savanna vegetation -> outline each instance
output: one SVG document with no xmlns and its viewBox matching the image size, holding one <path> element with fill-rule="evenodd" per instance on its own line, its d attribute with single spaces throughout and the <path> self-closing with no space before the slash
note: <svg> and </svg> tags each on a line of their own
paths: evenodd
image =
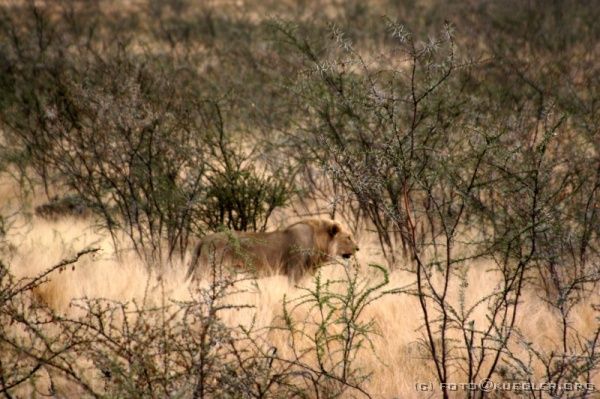
<svg viewBox="0 0 600 399">
<path fill-rule="evenodd" d="M 0 397 L 204 398 L 485 398 L 594 398 L 600 388 L 600 59 L 600 8 L 587 1 L 397 1 L 278 1 L 104 0 L 34 1 L 2 1 L 0 8 Z M 257 279 L 214 262 L 205 281 L 191 283 L 184 278 L 193 245 L 205 234 L 219 230 L 266 231 L 308 216 L 335 218 L 350 227 L 362 250 L 350 261 L 334 260 L 295 286 L 281 275 Z M 486 380 L 498 384 L 497 389 L 484 389 Z"/>
</svg>

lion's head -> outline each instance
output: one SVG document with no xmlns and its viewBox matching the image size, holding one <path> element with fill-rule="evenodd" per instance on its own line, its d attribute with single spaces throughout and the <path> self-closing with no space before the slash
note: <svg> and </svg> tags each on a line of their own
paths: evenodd
<svg viewBox="0 0 600 399">
<path fill-rule="evenodd" d="M 346 230 L 337 222 L 331 220 L 328 232 L 331 238 L 329 245 L 329 250 L 328 252 L 330 256 L 340 256 L 346 259 L 351 257 L 359 249 L 351 233 Z"/>
</svg>

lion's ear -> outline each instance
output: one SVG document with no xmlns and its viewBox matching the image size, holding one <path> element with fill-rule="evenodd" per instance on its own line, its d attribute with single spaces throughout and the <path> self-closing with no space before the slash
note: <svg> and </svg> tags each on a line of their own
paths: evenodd
<svg viewBox="0 0 600 399">
<path fill-rule="evenodd" d="M 334 222 L 333 222 L 329 228 L 329 233 L 331 237 L 333 237 L 340 232 L 340 227 L 338 223 Z"/>
</svg>

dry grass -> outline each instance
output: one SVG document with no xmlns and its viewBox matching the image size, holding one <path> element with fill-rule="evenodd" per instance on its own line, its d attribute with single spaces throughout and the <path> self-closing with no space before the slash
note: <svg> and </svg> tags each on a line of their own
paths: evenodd
<svg viewBox="0 0 600 399">
<path fill-rule="evenodd" d="M 118 261 L 112 252 L 109 239 L 95 230 L 90 220 L 69 218 L 51 222 L 34 217 L 30 221 L 19 217 L 7 237 L 13 249 L 10 264 L 12 272 L 18 277 L 33 276 L 61 260 L 86 247 L 98 247 L 102 249 L 97 255 L 81 260 L 75 267 L 53 275 L 50 280 L 36 291 L 37 297 L 60 312 L 76 312 L 69 304 L 76 298 L 106 298 L 125 302 L 146 300 L 148 304 L 158 303 L 165 298 L 186 299 L 190 294 L 189 283 L 185 281 L 185 266 L 177 262 L 158 273 L 149 273 L 134 255 L 123 253 Z M 374 338 L 375 352 L 365 351 L 358 363 L 374 371 L 367 387 L 377 398 L 418 397 L 414 383 L 421 381 L 435 381 L 433 369 L 425 359 L 426 352 L 419 342 L 425 336 L 420 324 L 422 319 L 417 299 L 405 294 L 385 296 L 369 308 L 366 317 L 373 317 L 377 322 L 380 335 Z M 258 327 L 272 324 L 281 311 L 281 303 L 284 293 L 289 297 L 298 296 L 298 289 L 290 285 L 285 277 L 274 276 L 258 280 L 256 284 L 247 284 L 247 292 L 238 294 L 233 302 L 255 305 L 255 309 L 232 312 L 226 321 L 228 325 L 249 324 L 255 314 Z M 559 349 L 560 341 L 557 316 L 538 296 L 534 290 L 527 290 L 523 296 L 517 325 L 525 340 L 533 343 L 545 353 Z M 480 263 L 469 265 L 466 304 L 472 304 L 494 290 L 500 279 L 489 270 L 491 265 Z M 573 327 L 583 335 L 595 329 L 597 317 L 590 304 L 599 301 L 597 296 L 589 298 L 573 312 Z M 380 260 L 374 254 L 378 252 L 374 237 L 365 232 L 358 238 L 361 249 L 358 259 L 361 264 Z M 402 287 L 414 281 L 409 272 L 396 271 L 390 274 L 390 287 Z M 486 306 L 481 304 L 474 315 L 475 325 L 486 325 Z M 329 266 L 322 270 L 326 278 L 341 277 L 342 267 Z M 14 197 L 11 188 L 3 185 L 2 192 L 5 206 Z M 451 287 L 451 303 L 457 306 L 459 299 L 459 287 Z M 465 376 L 455 375 L 452 379 L 459 383 Z M 600 376 L 596 374 L 595 383 L 600 386 Z M 543 370 L 536 364 L 538 375 Z M 276 335 L 271 337 L 275 343 L 278 339 Z"/>
</svg>

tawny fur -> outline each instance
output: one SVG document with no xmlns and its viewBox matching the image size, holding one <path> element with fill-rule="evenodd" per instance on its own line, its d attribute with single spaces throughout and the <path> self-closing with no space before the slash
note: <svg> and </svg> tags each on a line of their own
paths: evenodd
<svg viewBox="0 0 600 399">
<path fill-rule="evenodd" d="M 281 273 L 287 275 L 292 281 L 297 281 L 308 273 L 312 273 L 325 262 L 337 256 L 350 257 L 358 248 L 351 234 L 347 231 L 336 221 L 321 219 L 306 219 L 293 224 L 282 230 L 264 233 L 232 232 L 210 234 L 204 237 L 194 249 L 193 257 L 188 272 L 188 277 L 199 278 L 202 272 L 208 270 L 211 265 L 225 265 L 255 272 L 260 275 Z"/>
</svg>

